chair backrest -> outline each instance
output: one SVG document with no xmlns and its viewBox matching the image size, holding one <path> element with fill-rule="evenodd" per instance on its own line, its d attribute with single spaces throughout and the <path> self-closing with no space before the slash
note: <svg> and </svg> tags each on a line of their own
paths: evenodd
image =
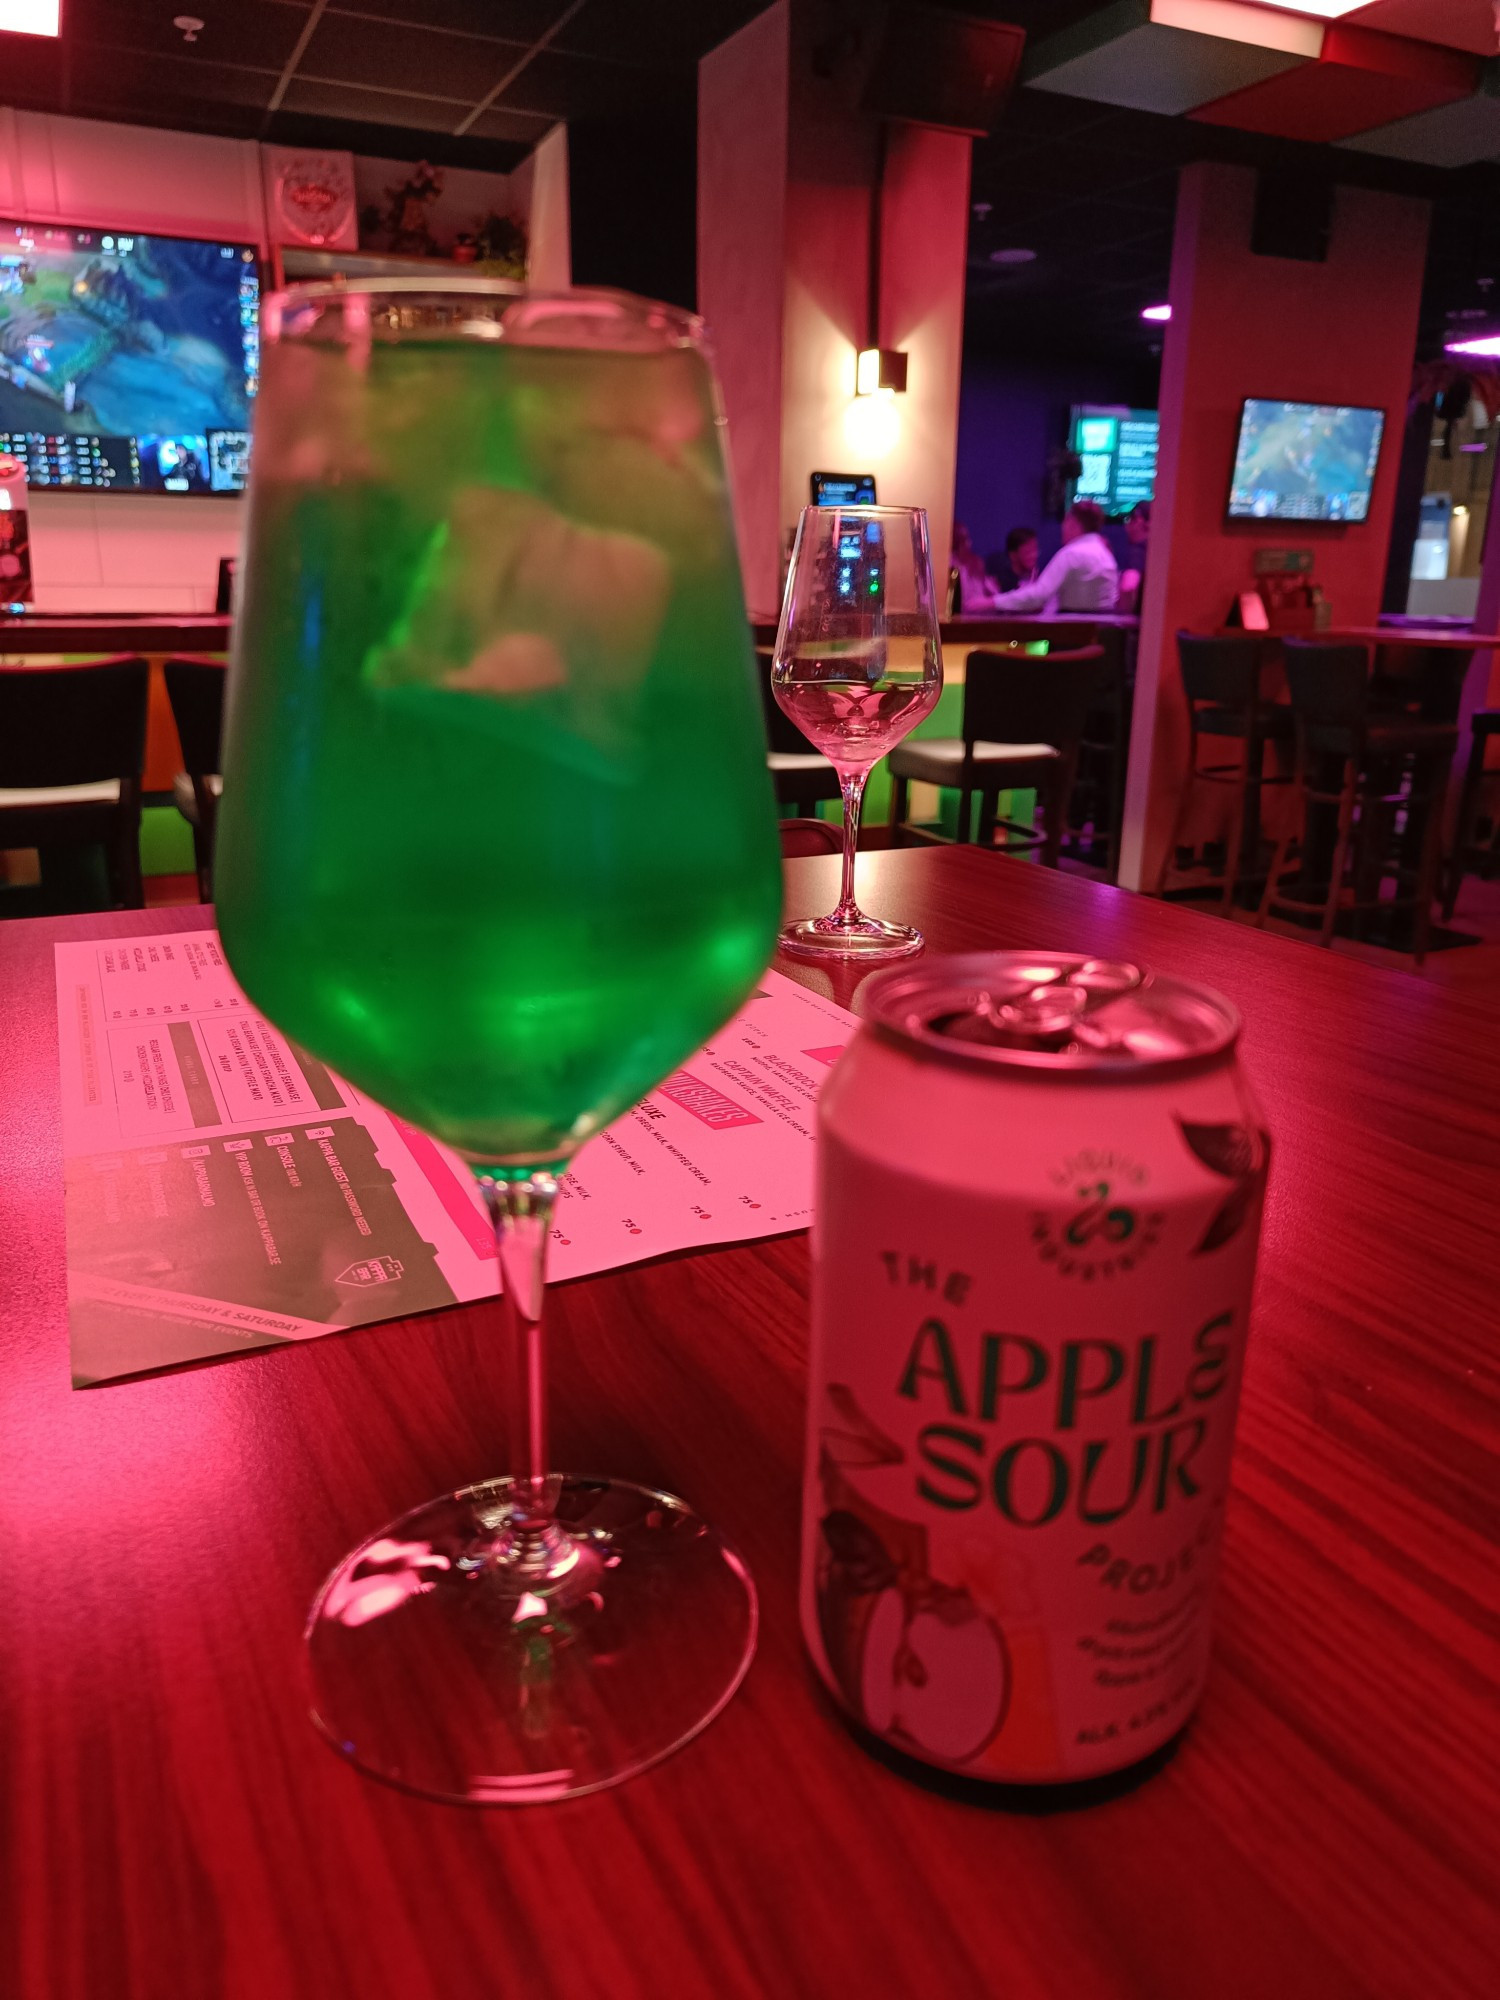
<svg viewBox="0 0 1500 2000">
<path fill-rule="evenodd" d="M 218 773 L 221 769 L 221 740 L 226 677 L 224 662 L 175 656 L 165 661 L 164 672 L 169 699 L 183 754 L 184 768 L 191 777 Z"/>
<path fill-rule="evenodd" d="M 779 831 L 782 856 L 787 859 L 842 852 L 844 837 L 841 826 L 817 819 L 803 817 L 779 820 Z"/>
<path fill-rule="evenodd" d="M 148 667 L 144 658 L 121 655 L 82 666 L 0 668 L 0 787 L 21 788 L 93 783 L 111 779 L 139 781 L 143 768 L 147 719 Z"/>
<path fill-rule="evenodd" d="M 1246 711 L 1257 704 L 1263 642 L 1254 636 L 1203 636 L 1181 631 L 1176 634 L 1181 681 L 1190 704 L 1203 703 Z"/>
<path fill-rule="evenodd" d="M 1360 729 L 1366 720 L 1370 695 L 1370 661 L 1367 647 L 1359 643 L 1327 643 L 1291 638 L 1282 641 L 1288 689 L 1293 709 L 1306 723 Z"/>
<path fill-rule="evenodd" d="M 822 754 L 782 710 L 775 700 L 771 679 L 773 656 L 769 649 L 756 648 L 756 656 L 768 748 L 772 752 L 788 755 Z"/>
<path fill-rule="evenodd" d="M 1076 748 L 1103 665 L 1103 649 L 1098 645 L 1044 656 L 976 651 L 967 655 L 962 731 L 966 746 L 978 741 L 1045 743 L 1061 750 Z"/>
</svg>

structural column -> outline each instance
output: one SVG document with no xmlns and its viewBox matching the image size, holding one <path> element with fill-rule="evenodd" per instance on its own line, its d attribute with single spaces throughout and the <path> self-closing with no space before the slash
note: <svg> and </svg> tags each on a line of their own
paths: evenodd
<svg viewBox="0 0 1500 2000">
<path fill-rule="evenodd" d="M 770 615 L 780 601 L 785 546 L 815 471 L 875 473 L 881 501 L 928 508 L 937 575 L 946 578 L 953 503 L 968 208 L 970 141 L 959 135 L 879 120 L 859 107 L 871 10 L 780 0 L 702 61 L 699 74 L 698 287 L 723 386 L 742 561 L 751 612 Z M 870 344 L 899 348 L 909 355 L 905 394 L 855 398 L 855 357 Z"/>
<path fill-rule="evenodd" d="M 1337 189 L 1326 258 L 1316 261 L 1251 252 L 1256 182 L 1254 169 L 1203 161 L 1183 169 L 1179 194 L 1162 373 L 1160 457 L 1141 630 L 1120 876 L 1127 887 L 1154 887 L 1187 768 L 1188 730 L 1174 647 L 1178 629 L 1211 632 L 1223 624 L 1238 593 L 1253 587 L 1252 558 L 1257 548 L 1309 548 L 1336 625 L 1374 625 L 1379 611 L 1413 362 L 1427 239 L 1428 203 L 1350 186 Z M 1241 402 L 1245 397 L 1383 408 L 1385 433 L 1368 519 L 1362 523 L 1228 522 L 1226 508 Z"/>
</svg>

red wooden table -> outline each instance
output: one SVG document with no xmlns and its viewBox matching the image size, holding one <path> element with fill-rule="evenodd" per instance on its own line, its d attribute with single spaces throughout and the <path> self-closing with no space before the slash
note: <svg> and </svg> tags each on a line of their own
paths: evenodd
<svg viewBox="0 0 1500 2000">
<path fill-rule="evenodd" d="M 861 890 L 881 914 L 922 923 L 937 946 L 1085 947 L 1208 980 L 1244 1010 L 1246 1056 L 1277 1140 L 1229 1517 L 1214 1669 L 1200 1714 L 1167 1768 L 1112 1803 L 1043 1814 L 997 1809 L 911 1784 L 862 1753 L 824 1704 L 802 1660 L 794 1602 L 808 1257 L 802 1237 L 670 1260 L 560 1287 L 553 1306 L 557 1447 L 564 1463 L 675 1487 L 735 1536 L 762 1585 L 762 1648 L 743 1692 L 705 1736 L 659 1769 L 598 1797 L 514 1814 L 427 1805 L 363 1779 L 328 1751 L 305 1719 L 298 1643 L 310 1593 L 352 1541 L 414 1502 L 499 1469 L 504 1426 L 489 1309 L 465 1308 L 83 1393 L 68 1388 L 52 941 L 203 924 L 196 908 L 0 925 L 0 1068 L 9 1088 L 0 1154 L 0 1574 L 0 1992 L 9 2000 L 535 2000 L 535 1996 L 940 1996 L 945 2000 L 1289 2000 L 1492 1995 L 1500 1951 L 1500 1546 L 1500 1018 L 1475 1000 L 1215 919 L 966 849 L 867 856 Z M 799 915 L 832 902 L 835 861 L 792 863 L 789 901 Z"/>
</svg>

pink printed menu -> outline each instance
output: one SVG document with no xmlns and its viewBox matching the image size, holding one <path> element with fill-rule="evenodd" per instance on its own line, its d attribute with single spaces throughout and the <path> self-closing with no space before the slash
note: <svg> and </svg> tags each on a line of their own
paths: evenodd
<svg viewBox="0 0 1500 2000">
<path fill-rule="evenodd" d="M 493 1295 L 497 1288 L 489 1221 L 469 1170 L 448 1148 L 407 1126 L 284 1038 L 235 985 L 213 930 L 56 945 L 73 1381 L 78 1387 Z M 854 1032 L 855 1017 L 772 970 L 739 1015 L 657 1090 L 585 1146 L 563 1180 L 549 1267 L 554 1280 L 580 1277 L 662 1254 L 801 1229 L 812 1217 L 814 1102 L 819 1084 Z"/>
</svg>

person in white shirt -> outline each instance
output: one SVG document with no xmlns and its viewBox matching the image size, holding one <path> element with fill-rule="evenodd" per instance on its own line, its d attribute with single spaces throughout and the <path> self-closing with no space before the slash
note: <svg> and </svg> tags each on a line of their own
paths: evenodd
<svg viewBox="0 0 1500 2000">
<path fill-rule="evenodd" d="M 1116 561 L 1103 534 L 1104 518 L 1101 508 L 1087 499 L 1075 501 L 1062 523 L 1062 547 L 1032 582 L 1010 591 L 990 593 L 983 609 L 1005 614 L 1112 612 L 1118 600 L 1119 578 Z"/>
</svg>

